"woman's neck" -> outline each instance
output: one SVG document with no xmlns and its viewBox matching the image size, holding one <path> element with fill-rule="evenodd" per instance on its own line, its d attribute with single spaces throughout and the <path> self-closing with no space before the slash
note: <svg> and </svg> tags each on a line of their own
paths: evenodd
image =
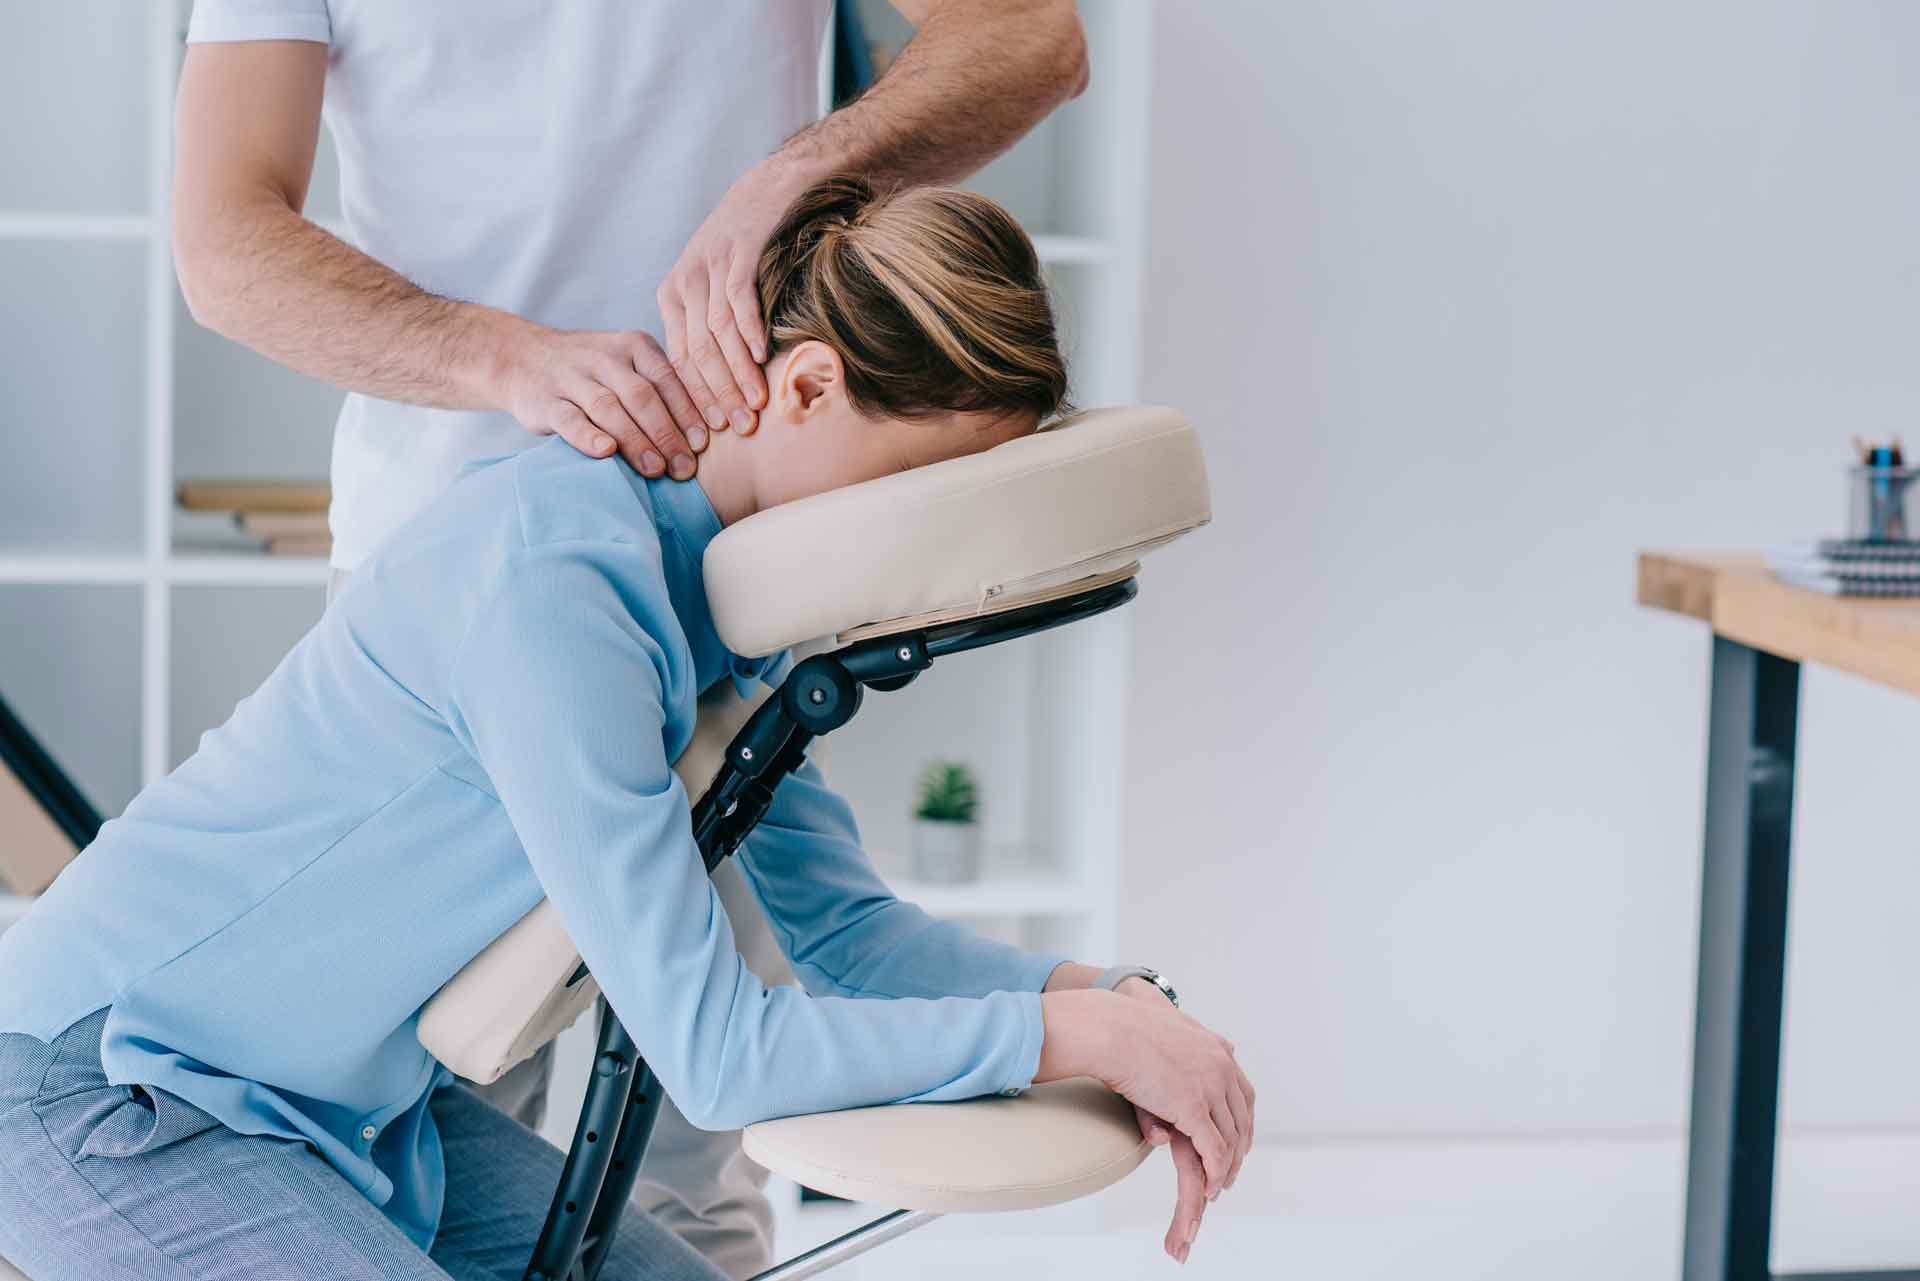
<svg viewBox="0 0 1920 1281">
<path fill-rule="evenodd" d="M 760 506 L 754 472 L 751 440 L 730 430 L 710 432 L 708 447 L 700 456 L 696 481 L 701 487 L 724 528 L 756 512 Z"/>
</svg>

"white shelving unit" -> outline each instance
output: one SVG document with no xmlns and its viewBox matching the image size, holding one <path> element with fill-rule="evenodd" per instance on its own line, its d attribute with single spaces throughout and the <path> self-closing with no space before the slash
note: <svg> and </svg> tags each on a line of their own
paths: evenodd
<svg viewBox="0 0 1920 1281">
<path fill-rule="evenodd" d="M 12 454 L 0 485 L 0 690 L 108 814 L 169 769 L 264 675 L 323 608 L 323 562 L 176 548 L 173 493 L 177 475 L 323 475 L 338 395 L 201 330 L 186 314 L 174 280 L 169 222 L 172 104 L 187 3 L 147 4 L 145 25 L 127 23 L 125 0 L 70 0 L 42 8 L 26 39 L 0 50 L 0 108 L 12 122 L 0 156 L 0 380 Z M 827 768 L 855 806 L 877 860 L 904 896 L 1014 940 L 1102 960 L 1113 955 L 1129 624 L 1126 612 L 954 660 L 908 690 L 869 700 L 861 717 L 826 744 Z M 1006 203 L 1032 232 L 1056 288 L 1080 405 L 1135 399 L 1145 210 L 1144 171 L 1151 9 L 1132 0 L 1085 0 L 1094 72 L 1090 89 L 976 178 L 975 185 Z M 906 876 L 912 778 L 932 756 L 966 759 L 983 778 L 990 874 L 975 886 L 914 885 Z M 308 215 L 339 227 L 333 163 L 324 136 Z M 858 0 L 876 40 L 900 39 L 906 30 L 884 0 Z"/>
</svg>

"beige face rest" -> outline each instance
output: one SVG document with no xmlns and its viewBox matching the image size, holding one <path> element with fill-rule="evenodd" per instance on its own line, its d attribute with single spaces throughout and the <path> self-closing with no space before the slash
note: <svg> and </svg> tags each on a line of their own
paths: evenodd
<svg viewBox="0 0 1920 1281">
<path fill-rule="evenodd" d="M 1043 432 L 986 451 L 776 506 L 728 527 L 710 543 L 703 562 L 709 601 L 718 632 L 732 651 L 754 658 L 823 636 L 903 630 L 918 623 L 999 611 L 1013 601 L 1122 568 L 1147 550 L 1208 522 L 1211 515 L 1204 464 L 1196 434 L 1183 415 L 1167 407 L 1138 406 L 1087 411 Z"/>
<path fill-rule="evenodd" d="M 1037 1208 L 1076 1199 L 1109 1186 L 1136 1168 L 1151 1151 L 1138 1129 L 1132 1106 L 1097 1082 L 1084 1078 L 1036 1086 L 1016 1097 L 990 1097 L 958 1103 L 900 1104 L 765 1121 L 746 1128 L 742 1149 L 752 1160 L 807 1187 L 856 1201 L 941 1213 L 993 1212 Z"/>
<path fill-rule="evenodd" d="M 828 635 L 875 635 L 1019 607 L 1130 574 L 1138 555 L 1210 520 L 1207 481 L 1196 433 L 1177 410 L 1144 406 L 1088 411 L 1043 432 L 980 453 L 782 505 L 736 523 L 711 541 L 703 564 L 709 603 L 722 638 L 735 653 L 754 658 Z M 577 978 L 579 958 L 553 906 L 544 900 L 451 979 L 422 1009 L 416 1034 L 424 1047 L 449 1068 L 478 1082 L 494 1081 L 576 1020 L 599 994 L 590 976 Z M 702 700 L 697 734 L 675 768 L 692 798 L 713 779 L 728 740 L 753 709 L 726 692 Z"/>
<path fill-rule="evenodd" d="M 0 1258 L 0 1281 L 31 1281 L 27 1277 L 7 1262 L 4 1258 Z"/>
</svg>

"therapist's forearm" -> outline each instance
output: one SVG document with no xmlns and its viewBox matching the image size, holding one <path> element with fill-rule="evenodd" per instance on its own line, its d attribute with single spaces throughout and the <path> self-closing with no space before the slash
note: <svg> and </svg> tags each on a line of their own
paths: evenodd
<svg viewBox="0 0 1920 1281">
<path fill-rule="evenodd" d="M 857 172 L 871 180 L 912 184 L 953 181 L 972 173 L 1010 146 L 1061 103 L 1083 91 L 1089 78 L 1084 36 L 1072 0 L 933 0 L 897 6 L 920 22 L 916 34 L 876 84 L 854 101 L 792 138 L 772 160 L 806 182 L 839 171 Z"/>
<path fill-rule="evenodd" d="M 202 324 L 304 374 L 349 390 L 389 400 L 444 409 L 503 409 L 500 387 L 513 349 L 530 338 L 534 325 L 502 311 L 433 295 L 263 192 L 259 199 L 195 213 L 179 237 L 178 253 L 181 281 L 193 314 Z"/>
</svg>

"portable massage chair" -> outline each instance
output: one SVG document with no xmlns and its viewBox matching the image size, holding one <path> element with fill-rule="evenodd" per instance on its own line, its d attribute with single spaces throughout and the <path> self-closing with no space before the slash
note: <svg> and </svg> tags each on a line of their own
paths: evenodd
<svg viewBox="0 0 1920 1281">
<path fill-rule="evenodd" d="M 709 604 L 721 638 L 734 653 L 753 659 L 832 635 L 838 646 L 798 661 L 777 690 L 743 701 L 723 682 L 703 698 L 695 738 L 674 766 L 691 796 L 704 783 L 691 823 L 709 873 L 740 846 L 811 742 L 848 722 L 867 690 L 899 690 L 937 659 L 1092 617 L 1132 600 L 1139 555 L 1208 522 L 1211 513 L 1202 455 L 1193 429 L 1178 412 L 1150 406 L 1086 412 L 1043 432 L 980 453 L 779 506 L 732 525 L 713 540 L 703 561 Z M 1090 1195 L 1132 1172 L 1148 1155 L 1129 1105 L 1095 1081 L 1077 1080 L 1037 1086 L 1020 1095 L 944 1104 L 904 1104 L 777 1119 L 748 1127 L 743 1148 L 754 1161 L 805 1186 L 852 1200 L 899 1207 L 859 1229 L 762 1273 L 756 1281 L 807 1278 L 947 1213 L 1033 1209 Z M 600 996 L 551 903 L 544 900 L 451 979 L 421 1010 L 418 1039 L 442 1064 L 473 1080 L 491 1083 L 572 1024 Z M 560 1183 L 528 1266 L 525 1281 L 594 1281 L 638 1173 L 662 1091 L 618 1017 L 602 1002 L 592 1074 Z"/>
</svg>

